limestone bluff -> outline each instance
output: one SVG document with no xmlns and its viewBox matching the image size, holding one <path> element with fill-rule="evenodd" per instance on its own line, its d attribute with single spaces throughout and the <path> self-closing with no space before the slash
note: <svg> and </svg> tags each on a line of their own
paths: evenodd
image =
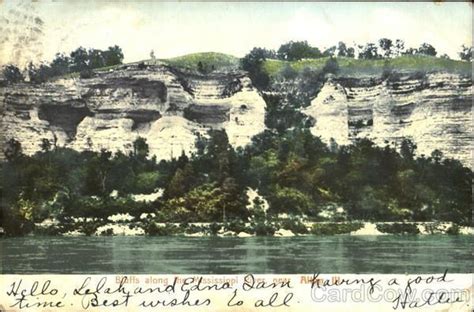
<svg viewBox="0 0 474 312">
<path fill-rule="evenodd" d="M 397 147 L 403 139 L 408 138 L 417 144 L 417 153 L 429 156 L 433 150 L 438 149 L 447 157 L 458 159 L 466 166 L 471 167 L 471 145 L 473 140 L 472 123 L 472 77 L 454 73 L 438 72 L 430 73 L 402 73 L 388 79 L 370 77 L 329 79 L 308 107 L 303 112 L 317 120 L 311 131 L 314 135 L 318 135 L 328 143 L 332 137 L 338 144 L 347 144 L 358 138 L 369 138 L 377 144 L 383 146 L 387 144 Z"/>
<path fill-rule="evenodd" d="M 183 151 L 188 154 L 194 150 L 195 141 L 198 135 L 205 135 L 208 129 L 225 129 L 233 147 L 244 146 L 250 142 L 252 137 L 265 129 L 265 115 L 266 105 L 261 92 L 256 89 L 245 72 L 237 69 L 216 71 L 205 75 L 187 71 L 181 71 L 171 66 L 160 64 L 141 66 L 137 64 L 128 64 L 107 72 L 99 72 L 91 79 L 65 78 L 39 85 L 21 84 L 0 88 L 2 144 L 12 137 L 20 141 L 26 155 L 39 151 L 41 139 L 57 140 L 57 144 L 79 150 L 91 148 L 95 150 L 127 151 L 131 149 L 133 141 L 139 136 L 146 138 L 151 155 L 156 155 L 157 159 L 168 159 L 179 156 Z M 347 144 L 358 138 L 368 138 L 380 145 L 390 144 L 396 146 L 406 137 L 418 144 L 418 154 L 428 155 L 436 149 L 470 167 L 472 132 L 472 78 L 466 75 L 440 71 L 423 74 L 419 73 L 401 73 L 385 79 L 378 77 L 329 77 L 316 95 L 302 112 L 314 119 L 311 132 L 328 143 L 331 137 L 339 144 Z"/>
<path fill-rule="evenodd" d="M 123 65 L 118 69 L 103 73 L 97 73 L 96 77 L 89 79 L 74 78 L 62 79 L 37 86 L 26 84 L 18 84 L 0 89 L 0 101 L 2 105 L 2 142 L 14 138 L 21 142 L 23 151 L 29 155 L 41 149 L 39 143 L 43 137 L 52 141 L 57 137 L 57 144 L 79 150 L 90 148 L 96 150 L 127 151 L 131 149 L 133 141 L 139 136 L 146 138 L 151 155 L 156 155 L 158 160 L 178 157 L 183 151 L 188 154 L 194 150 L 195 140 L 198 135 L 205 135 L 208 129 L 226 129 L 230 142 L 234 147 L 247 145 L 253 136 L 264 130 L 265 103 L 244 72 L 237 70 L 222 72 L 214 72 L 208 75 L 184 74 L 171 67 L 163 65 L 152 65 L 142 68 L 136 65 Z"/>
</svg>

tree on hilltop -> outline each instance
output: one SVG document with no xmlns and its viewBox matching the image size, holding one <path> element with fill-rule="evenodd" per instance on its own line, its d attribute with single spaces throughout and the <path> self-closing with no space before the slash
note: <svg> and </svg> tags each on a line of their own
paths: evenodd
<svg viewBox="0 0 474 312">
<path fill-rule="evenodd" d="M 382 38 L 378 40 L 379 46 L 383 52 L 383 57 L 388 58 L 392 55 L 392 50 L 393 44 L 392 40 L 391 40 L 387 38 Z"/>
<path fill-rule="evenodd" d="M 462 50 L 458 53 L 461 59 L 461 60 L 468 61 L 473 61 L 474 57 L 474 47 L 469 47 L 465 45 L 462 45 L 461 49 Z"/>
<path fill-rule="evenodd" d="M 5 66 L 2 71 L 2 73 L 7 83 L 12 84 L 24 81 L 24 77 L 20 70 L 17 66 L 16 66 L 12 64 Z"/>
<path fill-rule="evenodd" d="M 378 51 L 377 46 L 373 43 L 367 43 L 365 46 L 359 45 L 359 51 L 358 58 L 361 59 L 378 59 L 382 57 L 378 54 Z"/>
<path fill-rule="evenodd" d="M 437 55 L 437 51 L 436 50 L 432 45 L 427 43 L 422 43 L 418 49 L 418 54 L 420 54 L 430 56 L 435 56 Z"/>
<path fill-rule="evenodd" d="M 270 78 L 263 68 L 263 64 L 266 59 L 268 54 L 268 50 L 261 48 L 253 48 L 250 52 L 241 59 L 241 68 L 249 72 L 249 75 L 254 85 L 259 88 L 266 88 L 270 82 Z"/>
<path fill-rule="evenodd" d="M 309 45 L 307 41 L 291 41 L 281 45 L 277 52 L 278 57 L 279 59 L 291 61 L 298 60 L 305 58 L 318 58 L 324 56 L 321 52 L 317 47 L 313 47 Z"/>
</svg>

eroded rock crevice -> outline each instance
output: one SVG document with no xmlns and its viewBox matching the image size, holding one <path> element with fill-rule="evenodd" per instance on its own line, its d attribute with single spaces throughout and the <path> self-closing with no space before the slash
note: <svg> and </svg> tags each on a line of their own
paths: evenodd
<svg viewBox="0 0 474 312">
<path fill-rule="evenodd" d="M 85 106 L 79 107 L 69 105 L 42 104 L 38 109 L 38 116 L 40 120 L 45 120 L 52 126 L 58 127 L 62 129 L 68 136 L 69 140 L 73 140 L 75 136 L 78 124 L 86 117 L 95 115 Z"/>
</svg>

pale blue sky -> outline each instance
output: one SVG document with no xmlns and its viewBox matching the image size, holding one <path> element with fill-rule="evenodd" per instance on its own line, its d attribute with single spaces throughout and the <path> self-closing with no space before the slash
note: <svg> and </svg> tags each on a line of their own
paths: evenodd
<svg viewBox="0 0 474 312">
<path fill-rule="evenodd" d="M 114 2 L 74 1 L 62 2 L 40 1 L 35 3 L 22 6 L 24 12 L 41 17 L 44 22 L 41 41 L 30 54 L 23 52 L 15 57 L 49 59 L 58 51 L 69 51 L 79 46 L 105 48 L 116 43 L 123 48 L 127 62 L 148 58 L 152 48 L 158 58 L 165 58 L 195 52 L 213 51 L 242 56 L 254 46 L 277 48 L 280 44 L 290 40 L 306 40 L 313 45 L 323 48 L 344 41 L 349 44 L 375 41 L 382 37 L 405 40 L 407 46 L 417 46 L 424 41 L 434 45 L 440 53 L 445 53 L 456 58 L 461 44 L 472 44 L 472 5 L 466 2 L 435 4 L 431 2 L 415 3 L 396 3 L 390 2 L 368 3 L 263 3 L 221 3 L 211 2 L 203 3 L 163 2 Z M 0 54 L 0 62 L 11 61 L 15 35 L 10 35 Z M 18 1 L 0 3 L 0 12 L 10 20 L 8 27 L 12 27 L 13 15 L 9 10 L 18 6 Z"/>
</svg>

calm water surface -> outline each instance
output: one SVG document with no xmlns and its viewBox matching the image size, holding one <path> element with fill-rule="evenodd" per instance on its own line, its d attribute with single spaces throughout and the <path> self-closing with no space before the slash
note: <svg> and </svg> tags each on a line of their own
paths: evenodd
<svg viewBox="0 0 474 312">
<path fill-rule="evenodd" d="M 473 273 L 472 248 L 474 240 L 473 236 L 426 235 L 422 236 L 314 236 L 284 238 L 270 237 L 235 238 L 206 237 L 200 238 L 178 237 L 38 237 L 0 238 L 0 272 L 5 273 L 29 274 L 36 273 L 126 273 L 185 274 L 189 273 L 202 274 L 286 273 L 290 274 L 319 272 L 330 273 L 431 273 L 443 272 L 446 268 L 452 273 Z"/>
</svg>

